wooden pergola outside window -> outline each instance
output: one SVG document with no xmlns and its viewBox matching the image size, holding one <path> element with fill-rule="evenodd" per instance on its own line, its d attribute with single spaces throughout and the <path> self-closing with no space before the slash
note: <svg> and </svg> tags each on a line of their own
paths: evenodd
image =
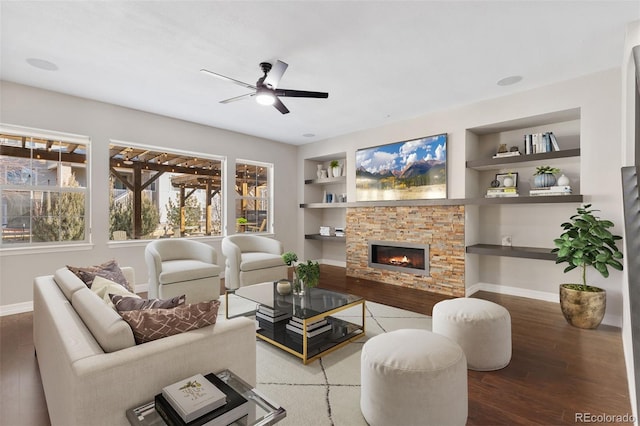
<svg viewBox="0 0 640 426">
<path fill-rule="evenodd" d="M 199 189 L 205 192 L 204 226 L 203 235 L 212 235 L 214 230 L 213 215 L 213 203 L 214 197 L 221 195 L 222 177 L 222 160 L 206 158 L 191 155 L 136 147 L 117 144 L 111 144 L 109 154 L 110 174 L 132 193 L 133 218 L 131 238 L 138 239 L 143 237 L 143 192 L 147 189 L 163 175 L 169 173 L 171 185 L 179 191 L 178 202 L 180 217 L 178 226 L 181 237 L 186 232 L 185 214 L 188 199 L 194 195 Z"/>
</svg>

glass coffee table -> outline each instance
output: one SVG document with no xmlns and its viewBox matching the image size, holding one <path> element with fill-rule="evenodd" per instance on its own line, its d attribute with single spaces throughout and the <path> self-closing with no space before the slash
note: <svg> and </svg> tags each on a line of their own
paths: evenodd
<svg viewBox="0 0 640 426">
<path fill-rule="evenodd" d="M 228 291 L 225 296 L 227 311 L 229 313 L 230 294 L 252 303 L 253 309 L 229 317 L 255 315 L 257 324 L 256 336 L 265 341 L 300 358 L 306 364 L 363 336 L 365 332 L 365 300 L 359 296 L 318 288 L 307 288 L 303 295 L 291 293 L 280 295 L 276 289 L 276 283 L 267 282 L 242 287 L 233 291 Z M 361 307 L 358 324 L 333 316 L 338 313 L 357 306 Z M 275 316 L 275 319 L 266 319 L 270 313 Z"/>
<path fill-rule="evenodd" d="M 270 400 L 264 395 L 227 369 L 215 374 L 231 387 L 246 398 L 249 402 L 249 414 L 230 424 L 236 426 L 268 426 L 276 424 L 281 420 L 286 417 L 286 410 L 276 403 Z M 166 426 L 166 424 L 160 416 L 155 410 L 155 404 L 153 400 L 138 407 L 133 408 L 126 411 L 126 416 L 132 426 Z"/>
</svg>

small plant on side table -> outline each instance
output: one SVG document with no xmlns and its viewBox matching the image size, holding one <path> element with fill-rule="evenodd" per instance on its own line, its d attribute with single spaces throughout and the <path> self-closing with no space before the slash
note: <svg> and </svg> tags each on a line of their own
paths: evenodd
<svg viewBox="0 0 640 426">
<path fill-rule="evenodd" d="M 320 276 L 320 271 L 318 262 L 313 262 L 309 260 L 305 264 L 304 262 L 297 265 L 296 268 L 297 277 L 302 281 L 305 287 L 314 287 L 318 285 Z"/>
</svg>

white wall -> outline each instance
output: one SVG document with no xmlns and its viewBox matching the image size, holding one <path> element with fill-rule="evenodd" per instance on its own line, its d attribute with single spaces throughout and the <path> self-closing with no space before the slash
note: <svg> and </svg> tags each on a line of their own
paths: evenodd
<svg viewBox="0 0 640 426">
<path fill-rule="evenodd" d="M 135 267 L 137 284 L 147 283 L 147 273 L 144 257 L 145 242 L 108 242 L 108 196 L 108 146 L 110 139 L 210 154 L 227 156 L 226 205 L 227 223 L 234 225 L 234 180 L 235 162 L 237 158 L 273 163 L 275 174 L 274 181 L 275 237 L 282 241 L 286 249 L 296 249 L 296 229 L 289 224 L 296 222 L 298 209 L 295 198 L 296 182 L 289 177 L 297 175 L 296 146 L 285 144 L 112 105 L 7 82 L 0 82 L 0 119 L 3 123 L 88 136 L 91 140 L 91 204 L 92 246 L 80 248 L 48 250 L 35 253 L 30 250 L 0 252 L 0 313 L 25 310 L 32 300 L 32 281 L 35 276 L 50 274 L 64 265 L 93 265 L 114 258 L 122 265 Z M 220 238 L 203 239 L 215 247 L 221 257 Z M 230 226 L 229 232 L 234 232 L 234 226 Z"/>
<path fill-rule="evenodd" d="M 621 152 L 621 80 L 620 69 L 612 69 L 561 83 L 431 114 L 409 120 L 330 139 L 300 147 L 297 159 L 301 163 L 304 158 L 321 156 L 337 152 L 347 152 L 347 198 L 355 201 L 355 153 L 357 149 L 446 132 L 448 136 L 448 198 L 465 198 L 465 151 L 466 129 L 552 112 L 577 108 L 581 108 L 581 129 L 580 188 L 586 202 L 601 210 L 601 215 L 617 223 L 614 233 L 622 234 L 623 215 L 620 182 Z M 507 258 L 496 258 L 489 261 L 494 263 L 497 273 L 485 274 L 494 281 L 486 283 L 501 291 L 557 300 L 558 284 L 579 279 L 577 275 L 563 274 L 564 267 L 548 261 L 537 261 Z M 605 288 L 608 295 L 606 316 L 604 322 L 620 326 L 622 322 L 622 293 L 623 273 L 612 271 L 609 279 L 604 279 L 596 272 L 588 274 L 590 284 Z M 536 223 L 545 208 L 520 205 L 517 209 L 523 223 Z M 539 244 L 539 228 L 520 226 L 517 238 L 523 241 L 533 241 Z M 549 228 L 545 246 L 552 246 L 552 239 L 561 232 L 560 226 L 555 230 Z M 303 188 L 298 187 L 299 200 L 303 199 Z M 303 181 L 302 171 L 298 169 L 299 183 Z M 569 206 L 570 214 L 574 207 Z M 467 283 L 468 288 L 474 283 Z"/>
</svg>

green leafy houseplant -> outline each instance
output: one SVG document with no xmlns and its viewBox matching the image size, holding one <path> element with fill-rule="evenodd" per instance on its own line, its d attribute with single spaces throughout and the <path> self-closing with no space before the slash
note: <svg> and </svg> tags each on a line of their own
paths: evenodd
<svg viewBox="0 0 640 426">
<path fill-rule="evenodd" d="M 332 168 L 341 166 L 340 165 L 340 164 L 338 160 L 333 160 L 330 163 L 330 167 Z"/>
<path fill-rule="evenodd" d="M 245 224 L 249 221 L 247 219 L 243 217 L 240 217 L 236 219 L 238 225 L 239 224 Z"/>
<path fill-rule="evenodd" d="M 607 229 L 614 226 L 613 222 L 601 219 L 593 214 L 599 210 L 591 209 L 591 203 L 577 208 L 577 213 L 570 217 L 570 221 L 560 224 L 564 231 L 559 238 L 554 240 L 555 248 L 551 251 L 557 253 L 556 264 L 565 262 L 569 264 L 564 270 L 565 273 L 579 267 L 582 267 L 582 283 L 568 285 L 573 289 L 583 291 L 601 291 L 601 289 L 586 285 L 586 271 L 588 266 L 592 266 L 605 278 L 609 276 L 608 266 L 621 271 L 624 266 L 618 261 L 624 257 L 616 245 L 616 241 L 621 240 L 622 236 L 614 235 Z"/>
<path fill-rule="evenodd" d="M 291 266 L 295 264 L 298 260 L 298 257 L 296 253 L 292 251 L 288 251 L 283 254 L 282 257 L 283 260 L 287 266 Z"/>
<path fill-rule="evenodd" d="M 554 174 L 554 175 L 560 172 L 560 169 L 551 167 L 549 166 L 538 166 L 537 168 L 536 166 L 536 171 L 534 172 L 534 176 L 546 174 Z"/>
<path fill-rule="evenodd" d="M 313 262 L 309 260 L 305 263 L 301 263 L 296 266 L 297 277 L 303 282 L 306 287 L 314 287 L 318 285 L 320 276 L 320 270 L 318 262 Z"/>
</svg>

